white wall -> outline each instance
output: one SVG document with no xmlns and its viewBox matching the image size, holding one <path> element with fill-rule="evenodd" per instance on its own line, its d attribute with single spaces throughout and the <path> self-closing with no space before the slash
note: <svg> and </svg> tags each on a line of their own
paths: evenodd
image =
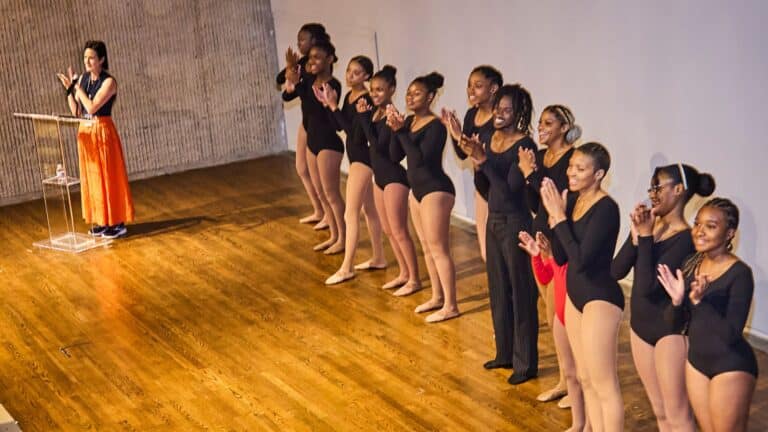
<svg viewBox="0 0 768 432">
<path fill-rule="evenodd" d="M 465 87 L 468 73 L 474 66 L 485 62 L 499 67 L 508 82 L 520 82 L 530 90 L 538 114 L 547 104 L 562 103 L 571 107 L 584 130 L 584 139 L 601 141 L 614 156 L 608 188 L 626 214 L 634 203 L 644 197 L 652 167 L 682 160 L 714 175 L 718 184 L 716 195 L 732 198 L 741 209 L 742 217 L 737 253 L 755 270 L 756 288 L 751 328 L 753 335 L 768 336 L 768 276 L 764 263 L 768 257 L 768 224 L 757 225 L 759 218 L 768 215 L 768 203 L 761 199 L 767 155 L 762 130 L 767 99 L 768 53 L 762 46 L 768 38 L 761 25 L 768 20 L 768 1 L 661 1 L 638 2 L 602 0 L 566 2 L 554 0 L 530 1 L 491 0 L 461 1 L 391 0 L 387 2 L 364 0 L 272 0 L 279 53 L 295 41 L 296 32 L 303 22 L 316 21 L 325 23 L 340 55 L 337 77 L 343 82 L 343 70 L 349 57 L 362 53 L 375 59 L 375 51 L 358 51 L 372 45 L 373 33 L 377 33 L 381 64 L 389 63 L 398 67 L 399 91 L 395 102 L 402 108 L 404 89 L 413 77 L 438 69 L 446 78 L 446 87 L 434 108 L 445 106 L 466 110 Z M 457 189 L 456 216 L 473 217 L 471 170 L 447 150 L 443 162 Z M 294 108 L 287 115 L 288 142 L 293 144 L 299 111 Z M 689 206 L 691 216 L 695 211 L 696 201 Z M 628 227 L 624 222 L 622 240 Z"/>
</svg>

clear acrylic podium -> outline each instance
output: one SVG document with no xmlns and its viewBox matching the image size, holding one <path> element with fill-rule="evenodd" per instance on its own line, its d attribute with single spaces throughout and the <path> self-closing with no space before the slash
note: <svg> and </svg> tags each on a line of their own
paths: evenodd
<svg viewBox="0 0 768 432">
<path fill-rule="evenodd" d="M 109 244 L 112 240 L 89 236 L 82 218 L 74 216 L 80 214 L 79 207 L 76 212 L 72 204 L 72 194 L 79 192 L 80 180 L 76 175 L 78 161 L 76 143 L 77 126 L 82 122 L 90 122 L 90 120 L 66 116 L 18 113 L 14 113 L 14 117 L 31 120 L 34 132 L 34 144 L 38 159 L 48 230 L 48 238 L 34 243 L 34 246 L 68 252 L 77 253 Z"/>
</svg>

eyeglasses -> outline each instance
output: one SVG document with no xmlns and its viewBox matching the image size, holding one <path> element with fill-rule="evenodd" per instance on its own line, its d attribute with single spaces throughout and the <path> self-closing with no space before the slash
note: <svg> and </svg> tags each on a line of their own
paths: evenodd
<svg viewBox="0 0 768 432">
<path fill-rule="evenodd" d="M 674 183 L 674 181 L 668 181 L 666 182 L 651 186 L 647 191 L 648 194 L 657 194 L 666 186 L 675 184 Z"/>
</svg>

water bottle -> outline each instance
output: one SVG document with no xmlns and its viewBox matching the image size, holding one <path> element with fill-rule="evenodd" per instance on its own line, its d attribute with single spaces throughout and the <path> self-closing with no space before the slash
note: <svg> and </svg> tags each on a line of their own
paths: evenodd
<svg viewBox="0 0 768 432">
<path fill-rule="evenodd" d="M 66 182 L 66 174 L 64 169 L 63 164 L 57 164 L 56 169 L 56 178 L 58 179 L 59 183 Z"/>
</svg>

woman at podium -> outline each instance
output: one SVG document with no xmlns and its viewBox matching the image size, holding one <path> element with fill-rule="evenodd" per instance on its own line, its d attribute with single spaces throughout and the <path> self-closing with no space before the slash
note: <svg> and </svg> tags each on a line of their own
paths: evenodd
<svg viewBox="0 0 768 432">
<path fill-rule="evenodd" d="M 108 60 L 106 46 L 103 41 L 87 41 L 82 55 L 86 72 L 79 78 L 69 67 L 66 75 L 61 73 L 56 75 L 67 90 L 67 102 L 72 115 L 93 120 L 81 123 L 78 130 L 78 148 L 80 173 L 82 210 L 85 221 L 94 225 L 90 231 L 90 235 L 108 238 L 118 238 L 127 234 L 125 223 L 134 221 L 134 207 L 128 182 L 121 142 L 111 117 L 111 113 L 117 94 L 117 82 L 108 72 Z"/>
</svg>

